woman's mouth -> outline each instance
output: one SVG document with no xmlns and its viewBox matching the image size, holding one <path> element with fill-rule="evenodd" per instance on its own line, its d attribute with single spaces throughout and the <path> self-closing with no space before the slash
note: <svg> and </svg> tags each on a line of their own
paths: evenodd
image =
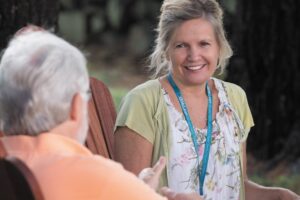
<svg viewBox="0 0 300 200">
<path fill-rule="evenodd" d="M 188 70 L 195 71 L 200 70 L 206 66 L 206 64 L 201 64 L 197 65 L 188 65 L 184 67 Z"/>
</svg>

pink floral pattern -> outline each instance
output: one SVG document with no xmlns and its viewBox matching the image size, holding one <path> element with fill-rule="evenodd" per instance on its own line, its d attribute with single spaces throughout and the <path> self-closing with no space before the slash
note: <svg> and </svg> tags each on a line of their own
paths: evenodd
<svg viewBox="0 0 300 200">
<path fill-rule="evenodd" d="M 213 123 L 213 128 L 211 148 L 204 186 L 204 194 L 203 198 L 206 200 L 227 200 L 231 199 L 235 200 L 239 199 L 241 173 L 239 156 L 240 148 L 239 130 L 238 123 L 233 110 L 232 110 L 228 101 L 225 89 L 221 81 L 217 79 L 213 79 L 218 92 L 218 96 L 220 101 L 219 109 L 217 114 L 216 119 Z M 199 182 L 197 166 L 197 157 L 194 148 L 189 129 L 183 115 L 175 109 L 167 93 L 163 90 L 164 94 L 164 98 L 167 105 L 170 122 L 171 132 L 170 143 L 171 147 L 167 170 L 169 187 L 178 192 L 199 192 Z M 199 147 L 199 161 L 201 166 L 207 130 L 195 128 L 198 139 Z"/>
</svg>

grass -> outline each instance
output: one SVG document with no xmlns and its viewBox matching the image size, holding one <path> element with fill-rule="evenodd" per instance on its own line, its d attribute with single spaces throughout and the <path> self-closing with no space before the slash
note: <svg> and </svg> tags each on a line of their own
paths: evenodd
<svg viewBox="0 0 300 200">
<path fill-rule="evenodd" d="M 119 108 L 120 103 L 122 99 L 127 93 L 129 90 L 130 89 L 119 87 L 109 87 L 109 89 L 112 95 L 116 109 L 118 110 Z"/>
<path fill-rule="evenodd" d="M 111 94 L 112 94 L 116 109 L 117 108 L 118 109 L 121 101 L 123 97 L 127 94 L 128 91 L 140 83 L 144 82 L 146 79 L 146 75 L 144 75 L 132 72 L 132 70 L 126 69 L 129 67 L 125 67 L 120 65 L 116 67 L 112 67 L 110 68 L 101 66 L 94 63 L 90 63 L 88 67 L 90 76 L 94 77 L 102 81 L 109 89 Z M 130 64 L 125 64 L 128 65 Z"/>
<path fill-rule="evenodd" d="M 131 86 L 127 84 L 118 83 L 119 78 L 117 78 L 121 76 L 121 74 L 120 72 L 112 71 L 107 70 L 109 69 L 104 69 L 100 70 L 90 69 L 89 72 L 90 76 L 94 77 L 102 81 L 108 88 L 113 98 L 115 106 L 117 109 L 118 110 L 120 103 L 122 99 L 133 86 Z"/>
</svg>

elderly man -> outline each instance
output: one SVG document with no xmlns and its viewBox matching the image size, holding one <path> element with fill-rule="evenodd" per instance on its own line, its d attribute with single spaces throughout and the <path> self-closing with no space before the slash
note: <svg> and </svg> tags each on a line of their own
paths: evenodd
<svg viewBox="0 0 300 200">
<path fill-rule="evenodd" d="M 80 51 L 65 41 L 46 31 L 34 26 L 29 26 L 16 34 L 3 54 L 0 66 L 0 131 L 5 134 L 0 140 L 8 154 L 17 157 L 26 163 L 34 173 L 40 185 L 45 198 L 50 200 L 103 199 L 131 199 L 164 199 L 148 186 L 114 162 L 100 156 L 94 155 L 82 145 L 86 138 L 88 125 L 87 112 L 87 104 L 89 93 L 89 80 L 86 65 L 86 60 Z M 162 192 L 170 199 L 194 199 L 194 194 L 176 194 L 168 190 Z M 158 176 L 164 164 L 158 164 L 157 172 Z"/>
</svg>

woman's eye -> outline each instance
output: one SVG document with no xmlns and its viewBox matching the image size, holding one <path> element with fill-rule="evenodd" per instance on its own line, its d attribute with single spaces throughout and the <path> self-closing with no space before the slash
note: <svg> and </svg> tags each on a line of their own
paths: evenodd
<svg viewBox="0 0 300 200">
<path fill-rule="evenodd" d="M 187 45 L 183 44 L 178 44 L 174 47 L 177 48 L 183 48 Z"/>
<path fill-rule="evenodd" d="M 200 46 L 205 47 L 210 45 L 210 43 L 206 42 L 200 42 Z"/>
</svg>

